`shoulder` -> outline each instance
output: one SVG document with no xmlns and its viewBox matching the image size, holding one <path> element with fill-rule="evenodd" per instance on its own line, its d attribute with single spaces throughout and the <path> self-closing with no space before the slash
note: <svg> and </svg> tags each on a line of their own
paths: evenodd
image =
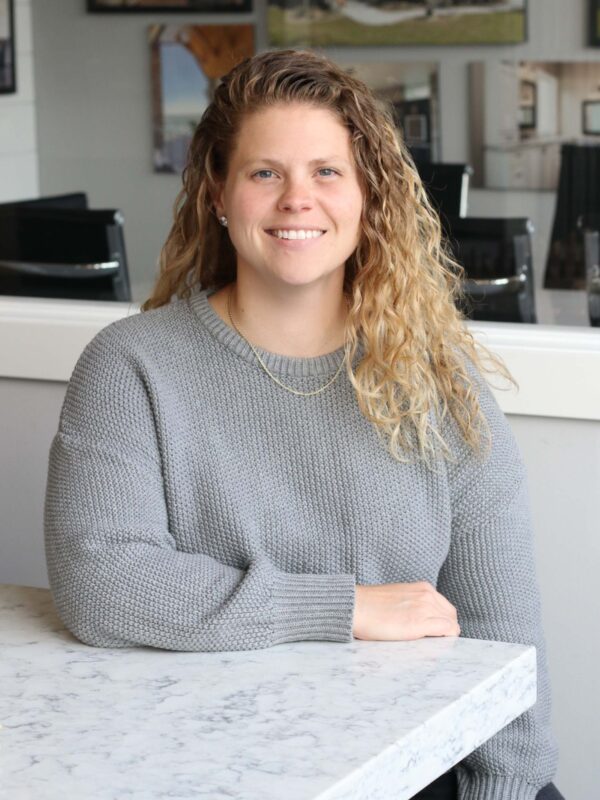
<svg viewBox="0 0 600 800">
<path fill-rule="evenodd" d="M 189 338 L 189 317 L 184 303 L 176 302 L 159 308 L 139 313 L 114 321 L 100 330 L 85 347 L 74 366 L 67 388 L 61 416 L 61 428 L 70 426 L 76 429 L 83 418 L 105 419 L 119 412 L 149 410 L 149 398 L 163 369 L 162 365 L 169 362 Z"/>
<path fill-rule="evenodd" d="M 138 312 L 114 321 L 101 329 L 90 343 L 101 343 L 122 340 L 129 344 L 142 343 L 147 340 L 155 340 L 157 336 L 176 335 L 189 323 L 189 313 L 187 301 L 181 299 L 177 299 L 158 308 Z"/>
<path fill-rule="evenodd" d="M 114 362 L 125 359 L 134 360 L 139 357 L 142 361 L 160 353 L 171 350 L 180 343 L 189 339 L 190 313 L 186 301 L 178 299 L 161 307 L 133 314 L 114 321 L 103 328 L 93 337 L 83 350 L 76 367 L 90 363 Z"/>
</svg>

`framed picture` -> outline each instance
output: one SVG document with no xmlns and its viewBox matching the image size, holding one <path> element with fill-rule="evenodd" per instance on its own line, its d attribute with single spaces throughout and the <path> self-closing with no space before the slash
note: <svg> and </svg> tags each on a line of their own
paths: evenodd
<svg viewBox="0 0 600 800">
<path fill-rule="evenodd" d="M 180 174 L 185 166 L 189 147 L 194 131 L 222 76 L 243 59 L 254 54 L 254 29 L 252 25 L 155 25 L 149 26 L 148 35 L 151 54 L 151 75 L 153 168 L 156 173 Z"/>
<path fill-rule="evenodd" d="M 87 0 L 87 8 L 89 12 L 114 13 L 183 12 L 201 11 L 206 12 L 247 12 L 252 11 L 251 0 Z"/>
<path fill-rule="evenodd" d="M 340 45 L 352 46 L 439 45 L 502 45 L 522 43 L 527 39 L 527 0 L 268 0 L 267 18 L 270 43 L 276 46 L 317 46 Z"/>
<path fill-rule="evenodd" d="M 0 0 L 0 94 L 5 93 L 16 93 L 15 55 L 14 14 L 14 0 Z"/>
<path fill-rule="evenodd" d="M 600 0 L 588 0 L 588 14 L 589 18 L 588 27 L 588 44 L 591 46 L 600 47 Z"/>
<path fill-rule="evenodd" d="M 582 121 L 583 133 L 586 135 L 600 136 L 600 100 L 588 100 L 582 102 Z"/>
</svg>

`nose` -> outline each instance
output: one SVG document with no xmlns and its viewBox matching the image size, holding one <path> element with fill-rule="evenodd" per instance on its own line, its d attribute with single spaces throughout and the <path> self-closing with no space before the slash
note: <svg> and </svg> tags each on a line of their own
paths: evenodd
<svg viewBox="0 0 600 800">
<path fill-rule="evenodd" d="M 297 212 L 312 208 L 313 204 L 312 194 L 309 186 L 306 180 L 299 178 L 288 178 L 284 185 L 278 201 L 278 209 L 287 212 Z"/>
</svg>

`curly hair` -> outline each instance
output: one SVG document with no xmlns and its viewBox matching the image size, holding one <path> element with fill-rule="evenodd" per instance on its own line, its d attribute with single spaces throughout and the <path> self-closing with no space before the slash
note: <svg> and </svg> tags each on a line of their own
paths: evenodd
<svg viewBox="0 0 600 800">
<path fill-rule="evenodd" d="M 226 230 L 218 223 L 213 205 L 219 183 L 226 179 L 228 160 L 244 117 L 274 104 L 300 102 L 332 111 L 349 132 L 351 147 L 364 192 L 359 244 L 345 265 L 344 290 L 349 308 L 346 321 L 346 368 L 361 411 L 386 441 L 391 455 L 400 462 L 420 458 L 431 468 L 440 453 L 449 461 L 454 457 L 438 427 L 450 414 L 467 445 L 480 456 L 490 445 L 489 427 L 479 405 L 479 393 L 467 367 L 470 360 L 479 370 L 500 372 L 509 382 L 516 383 L 500 359 L 474 340 L 458 307 L 464 270 L 456 263 L 442 237 L 440 223 L 387 107 L 375 98 L 368 86 L 325 57 L 312 51 L 281 50 L 265 52 L 244 60 L 222 78 L 193 135 L 183 176 L 183 186 L 175 202 L 173 224 L 160 256 L 159 272 L 152 294 L 142 305 L 143 312 L 167 304 L 173 296 L 188 297 L 195 287 L 220 289 L 236 279 L 236 254 Z M 352 363 L 361 341 L 364 353 L 355 368 Z"/>
</svg>

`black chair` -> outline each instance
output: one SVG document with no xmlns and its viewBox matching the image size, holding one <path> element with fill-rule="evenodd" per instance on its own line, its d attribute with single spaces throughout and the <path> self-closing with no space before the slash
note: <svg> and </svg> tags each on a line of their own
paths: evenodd
<svg viewBox="0 0 600 800">
<path fill-rule="evenodd" d="M 544 280 L 544 289 L 586 289 L 585 263 L 581 234 L 577 223 L 582 216 L 598 214 L 600 210 L 600 143 L 588 141 L 584 143 L 564 143 L 561 147 L 561 164 L 555 212 Z"/>
<path fill-rule="evenodd" d="M 432 204 L 441 216 L 454 217 L 466 217 L 469 183 L 473 170 L 468 164 L 450 164 L 429 162 L 416 164 L 418 171 Z"/>
<path fill-rule="evenodd" d="M 0 204 L 0 209 L 5 209 L 15 207 L 52 208 L 84 209 L 88 208 L 88 201 L 87 194 L 83 192 L 75 192 L 66 194 L 47 196 L 43 197 Z"/>
<path fill-rule="evenodd" d="M 119 210 L 92 210 L 87 207 L 87 197 L 83 192 L 37 199 L 0 204 L 0 294 L 6 295 L 118 301 L 131 302 L 131 294 L 126 255 L 123 226 L 123 216 Z"/>
<path fill-rule="evenodd" d="M 531 238 L 533 227 L 528 218 L 467 218 L 453 217 L 442 219 L 442 224 L 450 249 L 458 263 L 465 268 L 465 300 L 460 303 L 461 309 L 469 319 L 509 322 L 536 323 Z"/>
<path fill-rule="evenodd" d="M 582 215 L 578 221 L 578 227 L 583 239 L 583 247 L 586 276 L 586 287 L 590 324 L 594 327 L 600 327 L 600 215 Z"/>
</svg>

